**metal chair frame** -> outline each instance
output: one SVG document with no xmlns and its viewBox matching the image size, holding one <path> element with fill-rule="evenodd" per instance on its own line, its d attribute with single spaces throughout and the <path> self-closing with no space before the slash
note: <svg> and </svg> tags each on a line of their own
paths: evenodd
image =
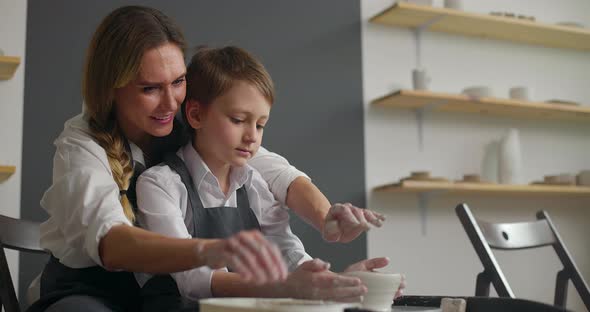
<svg viewBox="0 0 590 312">
<path fill-rule="evenodd" d="M 17 219 L 0 215 L 0 311 L 3 306 L 6 312 L 20 312 L 20 308 L 11 276 L 4 249 L 13 249 L 21 252 L 42 253 L 46 253 L 40 246 L 40 223 Z"/>
<path fill-rule="evenodd" d="M 565 308 L 567 299 L 568 281 L 571 280 L 586 307 L 590 312 L 590 293 L 588 285 L 584 280 L 549 216 L 546 211 L 539 211 L 536 216 L 537 220 L 528 222 L 508 223 L 491 223 L 479 220 L 475 218 L 466 204 L 459 204 L 456 208 L 456 212 L 478 256 L 484 267 L 484 271 L 478 274 L 476 281 L 476 296 L 489 296 L 490 286 L 492 284 L 500 297 L 516 298 L 493 254 L 491 249 L 512 250 L 527 249 L 548 246 L 552 246 L 561 261 L 563 269 L 557 272 L 554 305 Z"/>
</svg>

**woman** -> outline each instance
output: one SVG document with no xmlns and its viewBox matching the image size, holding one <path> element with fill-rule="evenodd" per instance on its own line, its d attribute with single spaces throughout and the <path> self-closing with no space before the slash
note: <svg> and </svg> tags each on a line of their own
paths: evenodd
<svg viewBox="0 0 590 312">
<path fill-rule="evenodd" d="M 164 152 L 178 149 L 174 117 L 185 96 L 184 38 L 179 28 L 171 19 L 155 9 L 132 6 L 116 9 L 103 20 L 95 32 L 87 53 L 83 83 L 84 113 L 66 122 L 64 130 L 55 142 L 56 152 L 54 159 L 53 182 L 40 203 L 50 216 L 41 229 L 41 246 L 53 254 L 41 277 L 41 299 L 31 307 L 30 311 L 78 311 L 82 305 L 86 311 L 131 311 L 139 309 L 138 287 L 131 272 L 166 273 L 181 271 L 205 265 L 215 268 L 229 266 L 247 280 L 257 275 L 256 283 L 273 282 L 286 279 L 286 268 L 278 250 L 257 232 L 241 232 L 225 240 L 183 239 L 168 238 L 133 226 L 135 217 L 133 208 L 134 170 L 159 163 Z M 274 195 L 321 231 L 326 240 L 348 242 L 369 227 L 369 222 L 379 226 L 383 217 L 347 204 L 331 206 L 323 194 L 300 172 L 278 155 L 266 152 L 251 163 L 269 183 Z M 358 268 L 369 269 L 386 264 L 386 259 L 357 263 Z M 311 273 L 328 269 L 324 263 L 309 267 Z M 338 287 L 324 289 L 325 298 L 337 293 Z"/>
</svg>

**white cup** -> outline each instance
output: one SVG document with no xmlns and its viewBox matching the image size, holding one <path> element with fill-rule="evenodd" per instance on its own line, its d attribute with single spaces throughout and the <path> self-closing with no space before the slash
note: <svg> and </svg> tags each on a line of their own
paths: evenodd
<svg viewBox="0 0 590 312">
<path fill-rule="evenodd" d="M 413 89 L 416 90 L 428 90 L 428 86 L 430 82 L 430 78 L 427 73 L 428 72 L 424 69 L 415 69 L 412 71 L 412 75 Z"/>
<path fill-rule="evenodd" d="M 528 87 L 522 86 L 516 86 L 518 87 L 513 87 L 509 89 L 509 96 L 511 99 L 522 100 L 526 101 L 530 99 L 530 92 Z"/>
<path fill-rule="evenodd" d="M 449 9 L 462 10 L 462 1 L 460 0 L 444 0 L 444 7 Z"/>
<path fill-rule="evenodd" d="M 362 307 L 369 310 L 378 311 L 391 311 L 394 295 L 400 284 L 402 279 L 401 274 L 386 273 L 367 271 L 356 271 L 350 272 L 343 273 L 344 275 L 358 277 L 367 288 L 367 293 L 362 298 Z"/>
</svg>

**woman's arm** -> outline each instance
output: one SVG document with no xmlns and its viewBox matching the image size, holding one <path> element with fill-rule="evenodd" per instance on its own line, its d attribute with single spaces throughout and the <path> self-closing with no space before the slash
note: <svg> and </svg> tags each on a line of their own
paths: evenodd
<svg viewBox="0 0 590 312">
<path fill-rule="evenodd" d="M 116 269 L 135 272 L 156 273 L 168 273 L 187 270 L 192 268 L 201 266 L 206 264 L 197 252 L 198 247 L 201 243 L 207 245 L 217 240 L 171 238 L 136 227 L 124 225 L 118 225 L 113 227 L 101 240 L 99 244 L 99 251 L 104 267 L 108 269 Z"/>
<path fill-rule="evenodd" d="M 348 203 L 331 205 L 326 197 L 311 181 L 305 174 L 289 164 L 287 160 L 278 154 L 270 152 L 262 147 L 249 164 L 259 171 L 269 186 L 276 199 L 287 206 L 322 233 L 323 239 L 333 242 L 348 242 L 358 237 L 361 233 L 370 229 L 371 225 L 380 227 L 385 219 L 382 215 L 369 210 L 356 207 Z"/>
<path fill-rule="evenodd" d="M 297 215 L 301 217 L 317 229 L 318 231 L 323 232 L 324 228 L 324 222 L 331 206 L 330 202 L 322 192 L 306 177 L 298 177 L 288 186 L 286 201 L 287 206 L 293 210 Z"/>
<path fill-rule="evenodd" d="M 314 184 L 306 178 L 300 177 L 294 180 L 288 188 L 287 197 L 287 205 L 299 215 L 312 224 L 322 235 L 326 241 L 347 243 L 358 237 L 362 232 L 367 231 L 373 226 L 380 227 L 386 218 L 382 215 L 367 209 L 363 209 L 356 207 L 349 203 L 342 204 L 338 203 L 331 205 L 328 200 Z"/>
</svg>

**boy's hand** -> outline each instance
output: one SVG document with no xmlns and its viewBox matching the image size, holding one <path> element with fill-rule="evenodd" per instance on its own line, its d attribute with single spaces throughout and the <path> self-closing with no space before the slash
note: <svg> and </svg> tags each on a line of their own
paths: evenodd
<svg viewBox="0 0 590 312">
<path fill-rule="evenodd" d="M 385 257 L 381 257 L 377 258 L 373 258 L 360 261 L 349 266 L 343 272 L 364 271 L 373 271 L 376 269 L 383 268 L 389 264 L 389 258 Z M 402 273 L 402 279 L 400 284 L 394 295 L 394 299 L 402 296 L 406 286 L 405 283 L 405 277 Z"/>
<path fill-rule="evenodd" d="M 359 297 L 365 294 L 367 290 L 365 286 L 363 286 L 358 278 L 340 275 L 333 272 L 329 271 L 329 264 L 319 259 L 314 259 L 303 263 L 293 272 L 290 274 L 284 284 L 281 296 L 305 299 L 342 301 L 354 301 Z"/>
<path fill-rule="evenodd" d="M 245 280 L 253 282 L 255 284 L 262 284 L 280 281 L 284 281 L 287 276 L 287 268 L 285 263 L 278 248 L 270 242 L 257 230 L 250 231 L 242 231 L 226 239 L 219 239 L 196 245 L 198 255 L 206 265 L 214 269 L 225 267 L 229 267 L 233 271 L 241 275 Z"/>
<path fill-rule="evenodd" d="M 369 230 L 373 224 L 373 226 L 380 227 L 385 219 L 383 215 L 369 210 L 356 207 L 349 203 L 341 204 L 338 203 L 331 206 L 326 217 L 322 233 L 324 240 L 331 242 L 337 242 L 346 243 L 351 241 L 357 237 L 363 232 Z"/>
</svg>

